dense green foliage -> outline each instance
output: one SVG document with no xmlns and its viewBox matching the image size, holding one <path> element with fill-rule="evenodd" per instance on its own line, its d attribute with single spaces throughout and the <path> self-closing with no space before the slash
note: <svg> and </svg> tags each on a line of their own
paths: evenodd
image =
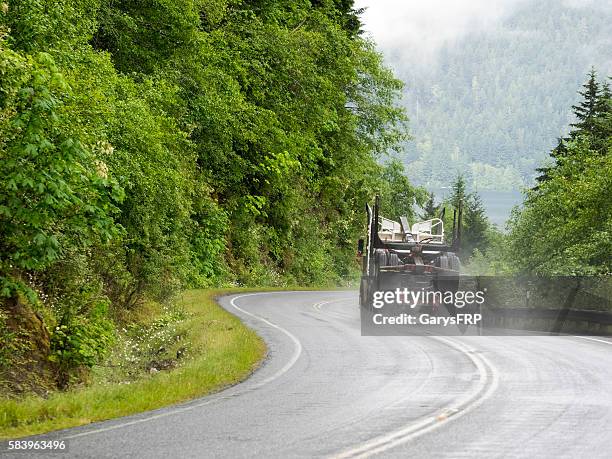
<svg viewBox="0 0 612 459">
<path fill-rule="evenodd" d="M 381 214 L 388 218 L 398 221 L 402 215 L 407 217 L 408 221 L 414 222 L 418 219 L 415 213 L 415 206 L 423 206 L 429 196 L 424 189 L 412 186 L 405 174 L 402 164 L 396 159 L 391 159 L 385 166 L 382 173 L 382 182 L 378 191 L 381 201 Z"/>
<path fill-rule="evenodd" d="M 527 199 L 522 210 L 516 213 L 510 223 L 509 250 L 521 254 L 518 265 L 520 269 L 540 273 L 567 274 L 608 274 L 612 272 L 612 101 L 606 82 L 601 87 L 592 71 L 582 93 L 583 102 L 573 107 L 577 120 L 569 134 L 551 153 L 555 164 L 545 169 L 538 186 L 527 194 Z"/>
<path fill-rule="evenodd" d="M 609 40 L 612 11 L 608 2 L 584 2 L 579 5 L 559 0 L 530 0 L 514 3 L 513 10 L 497 24 L 483 29 L 477 28 L 446 44 L 431 59 L 423 61 L 418 53 L 401 55 L 406 57 L 397 64 L 400 78 L 406 82 L 405 101 L 411 120 L 414 142 L 407 143 L 407 154 L 402 157 L 412 180 L 435 187 L 445 186 L 459 173 L 464 174 L 471 189 L 517 190 L 524 186 L 531 186 L 536 175 L 535 171 L 559 137 L 564 136 L 572 119 L 571 107 L 576 101 L 576 89 L 582 82 L 585 74 L 593 64 L 604 73 L 612 71 Z M 393 57 L 395 49 L 390 49 L 388 54 Z"/>
<path fill-rule="evenodd" d="M 379 166 L 380 157 L 406 139 L 405 114 L 393 104 L 402 86 L 383 65 L 372 44 L 359 36 L 359 21 L 350 1 L 290 1 L 193 0 L 140 2 L 100 0 L 9 0 L 0 9 L 0 276 L 3 298 L 18 297 L 39 311 L 52 333 L 51 351 L 63 374 L 81 366 L 90 366 L 113 340 L 109 319 L 122 309 L 134 309 L 146 296 L 163 301 L 187 286 L 203 287 L 221 284 L 335 284 L 355 273 L 354 244 L 363 223 L 364 203 L 378 190 L 408 215 L 421 193 L 411 187 L 398 164 Z"/>
<path fill-rule="evenodd" d="M 570 132 L 551 153 L 553 164 L 539 170 L 543 172 L 537 187 L 527 192 L 526 200 L 521 209 L 516 209 L 508 225 L 509 233 L 505 238 L 496 241 L 493 248 L 485 255 L 479 254 L 477 262 L 487 264 L 496 272 L 527 272 L 539 274 L 587 275 L 612 273 L 612 101 L 606 83 L 599 84 L 593 71 L 580 94 L 584 98 L 574 109 L 577 122 L 573 124 Z"/>
<path fill-rule="evenodd" d="M 572 152 L 568 148 L 568 142 L 578 141 L 582 138 L 588 139 L 590 148 L 600 154 L 605 155 L 609 146 L 608 142 L 610 134 L 610 119 L 611 114 L 610 103 L 611 96 L 609 83 L 605 82 L 600 87 L 595 69 L 592 69 L 588 76 L 588 80 L 583 86 L 583 90 L 578 93 L 584 98 L 579 104 L 572 106 L 576 120 L 571 126 L 573 128 L 567 137 L 559 139 L 558 145 L 552 150 L 550 157 L 557 162 L 550 167 L 544 167 L 536 169 L 542 174 L 537 179 L 539 183 L 548 181 L 553 174 L 555 168 L 568 156 L 572 156 Z"/>
<path fill-rule="evenodd" d="M 432 218 L 442 216 L 448 242 L 452 243 L 454 238 L 458 237 L 460 241 L 458 254 L 463 261 L 467 261 L 473 254 L 475 250 L 485 251 L 489 248 L 490 239 L 498 232 L 489 221 L 480 197 L 477 192 L 468 192 L 464 175 L 458 175 L 452 185 L 452 194 L 436 207 L 433 194 L 430 195 L 429 200 L 424 208 L 424 217 Z M 459 229 L 459 218 L 462 222 Z"/>
</svg>

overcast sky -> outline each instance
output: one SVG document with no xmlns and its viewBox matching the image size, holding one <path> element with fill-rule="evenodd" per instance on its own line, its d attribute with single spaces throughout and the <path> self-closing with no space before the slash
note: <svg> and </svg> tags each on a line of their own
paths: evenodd
<svg viewBox="0 0 612 459">
<path fill-rule="evenodd" d="M 411 47 L 428 52 L 435 51 L 445 40 L 457 38 L 471 30 L 492 27 L 519 3 L 526 0 L 417 0 L 356 0 L 355 7 L 367 9 L 362 18 L 365 30 L 372 36 L 382 51 L 388 52 L 396 48 Z"/>
<path fill-rule="evenodd" d="M 495 27 L 507 15 L 519 5 L 530 0 L 356 0 L 355 8 L 367 8 L 362 17 L 364 27 L 387 57 L 388 63 L 395 67 L 403 54 L 408 52 L 414 57 L 416 52 L 425 58 L 432 56 L 444 41 L 457 38 L 471 31 Z M 605 4 L 612 4 L 612 0 L 559 0 L 566 5 L 578 6 L 587 3 L 600 5 Z"/>
</svg>

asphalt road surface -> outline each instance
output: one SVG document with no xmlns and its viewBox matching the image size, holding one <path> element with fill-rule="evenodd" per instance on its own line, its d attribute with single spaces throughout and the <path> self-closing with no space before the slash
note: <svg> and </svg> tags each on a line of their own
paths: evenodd
<svg viewBox="0 0 612 459">
<path fill-rule="evenodd" d="M 217 394 L 174 407 L 55 433 L 45 438 L 64 438 L 68 443 L 67 457 L 178 457 L 266 457 L 450 457 L 574 457 L 579 458 L 612 457 L 612 342 L 603 338 L 522 336 L 518 337 L 361 337 L 356 293 L 350 292 L 282 292 L 240 295 L 221 299 L 222 305 L 258 332 L 269 345 L 269 356 L 263 366 L 248 380 Z"/>
</svg>

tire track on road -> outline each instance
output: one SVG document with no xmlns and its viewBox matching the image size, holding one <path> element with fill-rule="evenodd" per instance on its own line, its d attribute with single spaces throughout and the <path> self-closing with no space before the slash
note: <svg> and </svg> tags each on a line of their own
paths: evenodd
<svg viewBox="0 0 612 459">
<path fill-rule="evenodd" d="M 360 458 L 365 458 L 382 453 L 434 430 L 444 425 L 447 421 L 457 419 L 475 409 L 487 399 L 497 388 L 499 381 L 498 371 L 484 356 L 480 355 L 476 349 L 470 348 L 459 341 L 440 337 L 430 337 L 451 347 L 467 356 L 477 369 L 479 379 L 474 389 L 466 396 L 444 408 L 436 414 L 428 416 L 418 421 L 414 422 L 381 436 L 376 437 L 360 445 L 345 450 L 332 456 L 333 459 Z"/>
</svg>

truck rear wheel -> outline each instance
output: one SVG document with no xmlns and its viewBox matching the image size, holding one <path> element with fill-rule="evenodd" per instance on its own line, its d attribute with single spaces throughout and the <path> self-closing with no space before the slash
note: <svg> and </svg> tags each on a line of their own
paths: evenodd
<svg viewBox="0 0 612 459">
<path fill-rule="evenodd" d="M 439 267 L 442 269 L 448 270 L 449 268 L 449 260 L 447 256 L 445 255 L 443 255 L 439 257 Z"/>
<path fill-rule="evenodd" d="M 448 256 L 449 264 L 449 268 L 452 270 L 456 271 L 460 271 L 461 267 L 461 265 L 459 257 L 454 253 L 449 253 Z"/>
<path fill-rule="evenodd" d="M 361 307 L 365 307 L 367 303 L 368 297 L 368 283 L 366 279 L 362 278 L 360 283 L 359 298 L 359 304 Z"/>
<path fill-rule="evenodd" d="M 394 253 L 393 253 L 388 256 L 388 266 L 396 266 L 400 265 L 400 260 L 398 255 Z"/>
<path fill-rule="evenodd" d="M 375 256 L 376 264 L 377 268 L 388 265 L 388 258 L 387 253 L 383 250 L 377 249 L 376 252 Z"/>
</svg>

